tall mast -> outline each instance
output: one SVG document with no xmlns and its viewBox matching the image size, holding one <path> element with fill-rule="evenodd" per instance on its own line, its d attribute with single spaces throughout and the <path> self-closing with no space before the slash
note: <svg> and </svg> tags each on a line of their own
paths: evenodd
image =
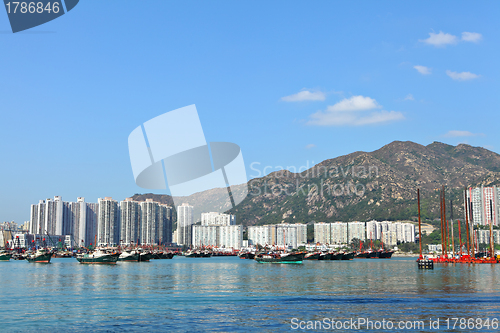
<svg viewBox="0 0 500 333">
<path fill-rule="evenodd" d="M 474 229 L 473 207 L 473 206 L 469 199 L 469 211 L 470 217 L 469 219 L 470 223 L 470 227 L 472 247 L 472 254 L 475 259 L 476 247 Z"/>
<path fill-rule="evenodd" d="M 461 259 L 462 256 L 462 240 L 461 235 L 460 220 L 457 220 L 458 225 L 459 241 L 459 255 Z"/>
<path fill-rule="evenodd" d="M 444 232 L 443 213 L 443 190 L 441 190 L 440 195 L 440 204 L 441 222 L 441 239 L 442 245 L 442 256 L 444 256 L 445 245 L 444 244 Z"/>
<path fill-rule="evenodd" d="M 468 211 L 468 205 L 467 192 L 466 194 L 467 189 L 465 189 L 464 192 L 464 210 L 465 214 L 466 232 L 467 251 L 468 256 L 470 256 L 470 241 L 469 243 L 470 237 Z"/>
<path fill-rule="evenodd" d="M 443 217 L 445 229 L 445 234 L 444 238 L 445 242 L 445 255 L 447 258 L 448 254 L 448 244 L 447 237 L 448 233 L 447 230 L 448 226 L 446 218 L 446 208 L 445 193 L 445 189 L 443 184 L 442 188 L 443 192 Z"/>
<path fill-rule="evenodd" d="M 492 227 L 493 221 L 493 203 L 491 199 L 490 200 L 490 258 L 492 258 L 494 257 L 494 253 L 493 236 L 493 231 Z"/>
<path fill-rule="evenodd" d="M 420 254 L 419 259 L 422 259 L 422 239 L 421 226 L 421 222 L 420 203 L 420 193 L 418 188 L 417 190 L 417 194 L 418 210 L 418 214 L 419 232 L 419 246 Z"/>
<path fill-rule="evenodd" d="M 453 223 L 453 203 L 451 198 L 450 201 L 450 224 L 451 232 L 452 246 L 452 250 L 453 258 L 455 255 L 454 236 Z"/>
</svg>

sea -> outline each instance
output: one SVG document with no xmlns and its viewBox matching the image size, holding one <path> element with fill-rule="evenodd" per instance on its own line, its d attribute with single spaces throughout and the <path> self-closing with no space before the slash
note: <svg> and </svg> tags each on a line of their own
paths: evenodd
<svg viewBox="0 0 500 333">
<path fill-rule="evenodd" d="M 38 264 L 19 261 L 0 262 L 0 332 L 15 332 L 207 332 L 356 331 L 432 332 L 437 331 L 499 332 L 500 315 L 500 265 L 480 264 L 436 264 L 433 270 L 419 270 L 414 258 L 396 257 L 389 259 L 357 259 L 349 261 L 305 261 L 301 264 L 260 264 L 255 261 L 229 257 L 195 258 L 175 257 L 170 260 L 153 260 L 149 262 L 130 262 L 113 265 L 84 265 L 71 258 L 52 259 L 51 264 Z"/>
</svg>

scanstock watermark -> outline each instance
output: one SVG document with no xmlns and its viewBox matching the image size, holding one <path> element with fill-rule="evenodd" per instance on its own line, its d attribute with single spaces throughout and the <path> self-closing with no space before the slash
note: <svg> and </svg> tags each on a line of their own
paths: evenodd
<svg viewBox="0 0 500 333">
<path fill-rule="evenodd" d="M 364 317 L 348 318 L 342 319 L 328 318 L 324 318 L 320 320 L 301 320 L 298 318 L 291 318 L 289 327 L 293 330 L 340 330 L 344 331 L 349 330 L 369 331 L 376 330 L 381 330 L 385 331 L 392 330 L 397 332 L 407 330 L 429 331 L 438 330 L 467 330 L 471 332 L 475 332 L 483 330 L 498 330 L 499 326 L 499 318 L 480 317 L 464 318 L 430 318 L 426 320 L 392 320 L 383 318 L 377 320 Z"/>
<path fill-rule="evenodd" d="M 4 3 L 11 27 L 13 33 L 20 32 L 43 24 L 58 18 L 72 10 L 79 2 L 79 0 L 49 0 L 27 1 L 16 1 L 4 0 Z"/>
<path fill-rule="evenodd" d="M 376 178 L 380 175 L 377 165 L 361 165 L 353 166 L 331 165 L 314 165 L 314 161 L 307 161 L 304 165 L 298 167 L 294 166 L 264 166 L 259 162 L 254 162 L 250 164 L 250 168 L 253 172 L 249 177 L 253 178 L 249 183 L 250 191 L 250 195 L 255 196 L 270 194 L 278 196 L 283 195 L 289 196 L 299 194 L 306 195 L 355 196 L 363 196 L 366 191 L 366 180 Z M 289 178 L 293 181 L 275 182 L 270 182 L 266 179 L 262 184 L 259 180 L 259 178 L 272 173 L 273 178 L 280 179 Z M 307 182 L 311 179 L 317 179 L 313 182 Z"/>
</svg>

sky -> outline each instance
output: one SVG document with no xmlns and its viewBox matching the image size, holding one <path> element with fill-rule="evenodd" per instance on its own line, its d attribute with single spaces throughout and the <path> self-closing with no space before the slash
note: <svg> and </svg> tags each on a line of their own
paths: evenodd
<svg viewBox="0 0 500 333">
<path fill-rule="evenodd" d="M 282 168 L 310 167 L 324 160 L 358 151 L 373 151 L 395 140 L 412 141 L 425 145 L 438 141 L 454 145 L 466 143 L 500 152 L 499 122 L 500 34 L 500 2 L 433 1 L 394 2 L 336 1 L 197 1 L 82 0 L 72 11 L 55 20 L 26 31 L 12 34 L 6 11 L 0 10 L 0 154 L 0 221 L 29 221 L 30 205 L 59 194 L 67 202 L 83 196 L 89 203 L 106 196 L 121 200 L 136 193 L 169 193 L 165 191 L 142 189 L 135 184 L 128 152 L 128 136 L 138 125 L 169 111 L 195 103 L 207 141 L 233 142 L 241 147 L 248 178 L 254 178 Z"/>
</svg>

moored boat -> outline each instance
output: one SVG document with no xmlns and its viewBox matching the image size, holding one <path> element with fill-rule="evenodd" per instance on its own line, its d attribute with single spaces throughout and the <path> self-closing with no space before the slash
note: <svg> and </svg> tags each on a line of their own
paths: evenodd
<svg viewBox="0 0 500 333">
<path fill-rule="evenodd" d="M 320 254 L 318 260 L 331 260 L 332 254 L 333 253 L 327 252 L 323 252 L 321 253 Z"/>
<path fill-rule="evenodd" d="M 1 251 L 0 252 L 0 261 L 9 261 L 12 256 L 12 254 L 8 251 L 3 250 Z"/>
<path fill-rule="evenodd" d="M 139 261 L 140 253 L 134 250 L 126 250 L 121 253 L 118 258 L 118 261 L 129 262 L 137 262 Z"/>
<path fill-rule="evenodd" d="M 306 253 L 304 252 L 294 252 L 290 253 L 265 253 L 255 255 L 255 260 L 259 263 L 302 263 Z"/>
<path fill-rule="evenodd" d="M 354 252 L 350 252 L 348 253 L 343 253 L 341 260 L 353 260 L 355 256 L 356 253 Z"/>
<path fill-rule="evenodd" d="M 53 253 L 45 249 L 39 249 L 33 254 L 28 255 L 26 258 L 27 261 L 31 263 L 50 263 Z"/>
<path fill-rule="evenodd" d="M 309 253 L 305 255 L 304 259 L 307 260 L 319 260 L 319 259 L 321 252 L 311 252 L 313 253 Z"/>
<path fill-rule="evenodd" d="M 335 252 L 337 253 L 332 253 L 331 258 L 331 260 L 342 260 L 343 254 L 343 252 Z"/>
<path fill-rule="evenodd" d="M 394 252 L 394 250 L 384 250 L 380 252 L 379 253 L 379 258 L 388 259 L 390 259 L 392 256 Z"/>
<path fill-rule="evenodd" d="M 114 252 L 107 250 L 102 249 L 98 249 L 93 252 L 84 254 L 80 254 L 76 257 L 79 262 L 83 264 L 116 264 L 119 258 L 120 254 L 119 252 Z"/>
<path fill-rule="evenodd" d="M 249 252 L 243 252 L 245 253 L 241 253 L 238 255 L 240 259 L 254 259 L 255 257 L 255 253 Z"/>
</svg>

